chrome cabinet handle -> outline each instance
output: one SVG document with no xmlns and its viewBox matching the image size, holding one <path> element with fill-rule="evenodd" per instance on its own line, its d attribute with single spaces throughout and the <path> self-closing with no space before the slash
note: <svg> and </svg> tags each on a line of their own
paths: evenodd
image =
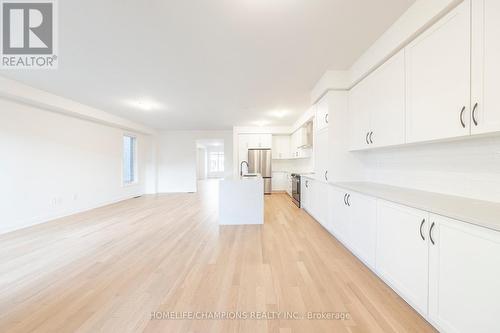
<svg viewBox="0 0 500 333">
<path fill-rule="evenodd" d="M 325 176 L 324 176 L 326 181 L 328 181 L 328 171 L 325 171 Z"/>
<path fill-rule="evenodd" d="M 475 126 L 478 126 L 478 122 L 476 118 L 476 111 L 478 106 L 478 102 L 477 104 L 476 102 L 473 108 L 472 115 L 472 119 Z"/>
<path fill-rule="evenodd" d="M 351 205 L 350 202 L 350 194 L 347 194 L 347 199 L 346 197 L 347 204 L 350 208 Z"/>
<path fill-rule="evenodd" d="M 432 231 L 435 225 L 434 221 L 431 225 L 429 232 L 429 236 L 432 244 L 435 245 L 435 243 L 432 237 Z"/>
<path fill-rule="evenodd" d="M 347 193 L 345 193 L 344 198 L 344 204 L 347 205 Z"/>
<path fill-rule="evenodd" d="M 422 228 L 425 223 L 425 221 L 427 220 L 423 219 L 420 226 L 420 235 L 423 241 L 424 240 L 425 242 L 425 238 L 422 231 Z"/>
<path fill-rule="evenodd" d="M 307 189 L 308 187 L 308 181 L 306 179 L 305 185 Z"/>
<path fill-rule="evenodd" d="M 467 127 L 466 126 L 466 125 L 463 119 L 463 115 L 466 108 L 464 105 L 462 109 L 461 108 L 460 117 L 460 121 L 463 128 Z"/>
<path fill-rule="evenodd" d="M 325 123 L 328 124 L 329 122 L 328 118 L 329 114 L 327 114 L 329 113 L 325 114 Z"/>
<path fill-rule="evenodd" d="M 373 144 L 373 138 L 372 140 L 373 132 L 370 132 L 369 136 L 370 144 Z"/>
<path fill-rule="evenodd" d="M 367 144 L 370 144 L 368 139 L 369 135 L 369 132 L 367 132 L 365 139 Z"/>
</svg>

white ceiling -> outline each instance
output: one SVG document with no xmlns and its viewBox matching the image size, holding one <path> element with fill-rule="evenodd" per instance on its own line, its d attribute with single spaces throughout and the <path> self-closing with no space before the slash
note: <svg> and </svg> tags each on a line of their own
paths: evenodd
<svg viewBox="0 0 500 333">
<path fill-rule="evenodd" d="M 309 105 L 309 92 L 326 69 L 346 69 L 416 0 L 152 0 L 148 1 L 126 0 L 59 0 L 60 29 L 59 34 L 59 70 L 3 71 L 3 75 L 30 85 L 159 129 L 228 129 L 235 125 L 290 125 Z M 138 102 L 144 102 L 147 110 L 142 109 Z"/>
</svg>

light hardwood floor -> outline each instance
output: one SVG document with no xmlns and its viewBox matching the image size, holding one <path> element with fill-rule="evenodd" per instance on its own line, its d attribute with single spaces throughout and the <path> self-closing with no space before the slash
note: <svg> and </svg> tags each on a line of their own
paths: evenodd
<svg viewBox="0 0 500 333">
<path fill-rule="evenodd" d="M 202 184 L 199 193 L 150 196 L 130 200 L 23 230 L 0 236 L 0 332 L 281 332 L 422 332 L 433 331 L 431 326 L 306 213 L 294 206 L 286 194 L 274 194 L 265 198 L 265 224 L 261 226 L 233 226 L 219 227 L 217 223 L 217 182 L 211 181 Z M 244 311 L 248 316 L 250 311 L 289 312 L 348 312 L 347 320 L 151 320 L 152 311 L 176 312 L 187 311 L 225 312 Z"/>
</svg>

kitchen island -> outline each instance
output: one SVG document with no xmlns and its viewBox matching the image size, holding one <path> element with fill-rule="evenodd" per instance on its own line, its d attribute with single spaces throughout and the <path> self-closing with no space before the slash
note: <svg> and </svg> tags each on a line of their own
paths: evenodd
<svg viewBox="0 0 500 333">
<path fill-rule="evenodd" d="M 258 174 L 239 177 L 231 177 L 220 180 L 219 187 L 219 225 L 239 225 L 264 224 L 264 183 L 263 178 Z"/>
</svg>

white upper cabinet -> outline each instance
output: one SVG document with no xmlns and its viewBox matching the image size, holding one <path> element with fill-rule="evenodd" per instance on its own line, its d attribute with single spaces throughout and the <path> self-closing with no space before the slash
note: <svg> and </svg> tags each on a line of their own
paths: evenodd
<svg viewBox="0 0 500 333">
<path fill-rule="evenodd" d="M 466 0 L 441 19 L 413 41 L 405 48 L 406 64 L 406 139 L 407 143 L 470 135 L 470 123 L 471 37 L 471 22 L 470 0 Z"/>
<path fill-rule="evenodd" d="M 403 144 L 405 141 L 405 64 L 404 49 L 390 59 L 351 90 L 349 101 L 349 113 L 351 133 L 351 149 L 353 150 Z"/>
<path fill-rule="evenodd" d="M 499 92 L 500 78 L 500 1 L 496 0 L 473 0 L 472 51 L 472 109 L 471 130 L 472 134 L 477 134 L 500 131 L 500 96 Z"/>
<path fill-rule="evenodd" d="M 431 321 L 442 332 L 476 332 L 481 333 L 500 332 L 500 232 L 494 231 L 431 214 L 431 239 L 429 257 L 430 262 L 429 269 L 429 317 Z"/>
<path fill-rule="evenodd" d="M 377 209 L 377 232 L 376 269 L 379 275 L 393 287 L 403 298 L 423 315 L 427 315 L 428 287 L 428 233 L 430 222 L 428 213 L 380 200 Z"/>
<path fill-rule="evenodd" d="M 323 98 L 316 103 L 315 108 L 316 108 L 315 112 L 316 122 L 315 120 L 316 127 L 316 131 L 319 131 L 325 128 L 328 128 L 329 118 L 329 108 L 328 99 L 325 95 Z"/>
<path fill-rule="evenodd" d="M 290 149 L 291 149 L 290 136 L 288 135 L 274 135 L 272 138 L 273 143 L 272 150 L 272 158 L 275 159 L 287 159 L 291 158 Z"/>
<path fill-rule="evenodd" d="M 373 99 L 372 108 L 370 114 L 370 128 L 369 141 L 371 147 L 376 147 L 403 144 L 405 141 L 405 64 L 404 51 L 400 51 L 376 71 L 373 73 L 372 82 L 372 91 Z"/>
<path fill-rule="evenodd" d="M 263 149 L 272 148 L 272 134 L 238 134 L 238 170 L 241 172 L 239 169 L 242 161 L 248 161 L 248 149 L 259 149 L 259 148 Z"/>
<path fill-rule="evenodd" d="M 369 145 L 370 121 L 370 109 L 372 104 L 371 87 L 371 82 L 365 79 L 352 88 L 349 93 L 349 112 L 350 140 L 350 149 L 353 150 L 366 149 Z"/>
<path fill-rule="evenodd" d="M 261 148 L 272 149 L 272 135 L 270 134 L 259 134 L 259 147 L 255 147 L 257 148 Z"/>
<path fill-rule="evenodd" d="M 239 134 L 239 137 L 240 147 L 244 147 L 245 144 L 247 149 L 260 149 L 258 148 L 267 149 L 271 149 L 272 147 L 272 135 L 270 134 Z"/>
</svg>

